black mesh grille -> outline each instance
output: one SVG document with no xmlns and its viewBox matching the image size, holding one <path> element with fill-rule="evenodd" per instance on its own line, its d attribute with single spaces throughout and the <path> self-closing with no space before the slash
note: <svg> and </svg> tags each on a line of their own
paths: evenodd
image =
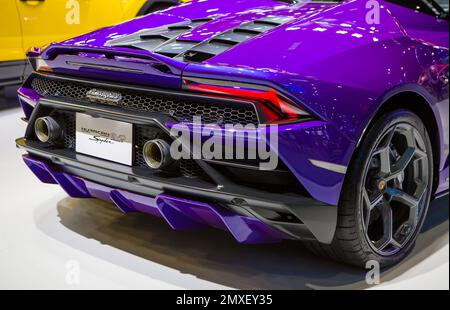
<svg viewBox="0 0 450 310">
<path fill-rule="evenodd" d="M 179 121 L 191 121 L 194 116 L 202 117 L 202 122 L 208 123 L 227 124 L 252 124 L 256 125 L 259 123 L 255 107 L 250 104 L 246 106 L 228 104 L 200 102 L 169 95 L 157 94 L 141 93 L 130 91 L 124 91 L 118 90 L 122 93 L 122 98 L 117 105 L 123 108 L 140 111 L 169 113 Z M 94 87 L 70 81 L 60 81 L 44 78 L 36 78 L 32 80 L 31 87 L 42 96 L 58 97 L 82 101 L 88 101 L 85 94 Z M 119 91 L 115 88 L 114 91 Z"/>
<path fill-rule="evenodd" d="M 180 163 L 180 171 L 183 176 L 188 177 L 196 177 L 201 176 L 206 177 L 205 173 L 204 172 L 200 166 L 193 160 L 181 160 Z"/>
<path fill-rule="evenodd" d="M 73 113 L 63 113 L 62 115 L 64 130 L 64 148 L 74 150 L 76 149 L 76 140 L 75 136 L 76 128 L 75 117 Z"/>
</svg>

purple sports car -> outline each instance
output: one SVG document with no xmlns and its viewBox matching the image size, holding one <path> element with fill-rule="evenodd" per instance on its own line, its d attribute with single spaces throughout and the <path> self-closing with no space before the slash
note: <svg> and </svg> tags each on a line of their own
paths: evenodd
<svg viewBox="0 0 450 310">
<path fill-rule="evenodd" d="M 24 137 L 16 141 L 17 146 L 27 152 L 23 160 L 42 182 L 59 184 L 71 197 L 100 199 L 113 202 L 123 212 L 142 212 L 163 218 L 173 229 L 180 230 L 214 227 L 228 231 L 240 243 L 276 242 L 287 239 L 303 241 L 313 252 L 363 268 L 368 260 L 376 260 L 384 267 L 398 262 L 410 252 L 421 229 L 431 200 L 448 193 L 449 120 L 449 45 L 448 0 L 356 0 L 338 1 L 288 0 L 196 0 L 188 3 L 28 52 L 34 71 L 19 90 L 19 96 L 28 126 Z M 207 146 L 211 152 L 201 152 Z"/>
</svg>

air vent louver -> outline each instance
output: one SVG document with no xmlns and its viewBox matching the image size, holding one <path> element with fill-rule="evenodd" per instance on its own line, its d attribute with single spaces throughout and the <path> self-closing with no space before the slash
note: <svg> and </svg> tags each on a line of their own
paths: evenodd
<svg viewBox="0 0 450 310">
<path fill-rule="evenodd" d="M 258 34 L 272 29 L 277 26 L 277 25 L 261 23 L 256 22 L 252 22 L 252 23 L 245 24 L 240 26 L 238 29 L 240 30 L 244 30 Z"/>
<path fill-rule="evenodd" d="M 216 55 L 208 53 L 197 51 L 188 51 L 183 55 L 184 60 L 194 62 L 200 62 L 205 61 L 215 56 Z"/>
<path fill-rule="evenodd" d="M 267 17 L 261 20 L 257 20 L 243 24 L 238 27 L 218 35 L 207 41 L 201 43 L 195 46 L 183 54 L 183 60 L 193 62 L 200 62 L 205 61 L 228 50 L 239 43 L 246 41 L 264 32 L 272 29 L 293 19 L 289 17 Z"/>
<path fill-rule="evenodd" d="M 204 42 L 194 42 L 182 40 L 177 40 L 178 37 L 204 24 L 213 20 L 212 18 L 202 18 L 158 28 L 144 30 L 128 36 L 112 40 L 106 44 L 112 46 L 141 49 L 153 52 L 170 57 L 192 62 L 200 62 L 205 61 L 228 50 L 238 44 L 243 42 L 292 20 L 292 17 L 278 16 L 265 17 L 265 18 L 245 23 L 235 28 L 222 33 Z"/>
<path fill-rule="evenodd" d="M 185 52 L 193 47 L 197 44 L 197 42 L 179 41 L 173 41 L 173 42 L 163 45 L 155 50 L 154 51 L 154 52 L 171 57 L 174 57 Z"/>
<path fill-rule="evenodd" d="M 184 22 L 152 29 L 146 29 L 127 36 L 111 40 L 105 45 L 110 46 L 141 49 L 158 53 L 172 57 L 182 53 L 195 45 L 189 42 L 181 41 L 176 41 L 176 38 L 211 20 L 208 17 L 203 19 L 195 19 L 189 22 Z"/>
</svg>

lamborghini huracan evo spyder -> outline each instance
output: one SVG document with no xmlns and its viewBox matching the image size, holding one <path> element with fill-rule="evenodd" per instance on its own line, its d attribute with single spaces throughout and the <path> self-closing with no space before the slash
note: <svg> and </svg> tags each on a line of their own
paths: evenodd
<svg viewBox="0 0 450 310">
<path fill-rule="evenodd" d="M 350 0 L 346 1 L 202 0 L 178 6 L 58 43 L 27 53 L 35 70 L 18 92 L 28 126 L 24 137 L 16 140 L 17 146 L 26 151 L 25 162 L 42 182 L 59 184 L 72 197 L 93 197 L 113 202 L 124 212 L 143 212 L 162 217 L 173 229 L 182 230 L 211 226 L 229 231 L 237 241 L 244 243 L 276 242 L 285 239 L 302 240 L 313 252 L 363 268 L 368 260 L 378 260 L 382 266 L 394 264 L 406 256 L 416 241 L 431 201 L 448 193 L 449 118 L 449 43 L 448 2 L 435 0 Z M 215 124 L 229 135 L 223 124 L 278 124 L 278 166 L 271 170 L 260 169 L 259 160 L 172 159 L 166 145 L 171 142 L 170 129 L 177 124 L 192 122 L 193 116 L 200 116 L 206 122 Z"/>
</svg>

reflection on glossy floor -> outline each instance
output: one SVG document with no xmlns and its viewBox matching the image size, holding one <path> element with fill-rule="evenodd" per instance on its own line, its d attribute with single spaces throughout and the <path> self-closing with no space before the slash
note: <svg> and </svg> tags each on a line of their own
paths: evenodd
<svg viewBox="0 0 450 310">
<path fill-rule="evenodd" d="M 13 139 L 23 133 L 25 124 L 19 121 L 20 112 L 16 109 L 0 112 L 0 145 L 1 149 L 0 176 L 0 288 L 51 288 L 74 289 L 80 288 L 189 289 L 214 289 L 227 288 L 250 289 L 257 288 L 290 289 L 367 288 L 364 272 L 312 256 L 296 242 L 286 242 L 274 245 L 252 246 L 239 245 L 225 232 L 214 230 L 187 232 L 174 232 L 162 220 L 143 214 L 122 215 L 113 205 L 95 200 L 70 199 L 56 186 L 40 184 L 23 165 L 19 156 L 20 152 L 14 148 Z M 448 196 L 433 203 L 425 227 L 413 252 L 402 264 L 383 272 L 381 285 L 374 288 L 434 288 L 449 289 L 448 212 Z M 80 273 L 79 282 L 68 281 L 68 273 L 74 265 L 79 267 Z"/>
<path fill-rule="evenodd" d="M 184 233 L 174 232 L 161 220 L 138 214 L 124 217 L 114 206 L 94 200 L 87 201 L 83 200 L 65 199 L 58 202 L 58 216 L 65 227 L 81 235 L 145 259 L 218 284 L 242 289 L 269 288 L 283 289 L 330 288 L 365 288 L 365 273 L 318 258 L 310 254 L 296 242 L 288 242 L 274 245 L 252 246 L 239 245 L 228 234 L 214 230 Z M 391 280 L 419 262 L 447 243 L 448 224 L 444 223 L 448 217 L 448 200 L 442 200 L 434 205 L 432 216 L 413 255 L 403 265 L 386 272 L 381 281 Z M 49 227 L 39 225 L 37 226 L 51 236 L 52 231 Z M 145 270 L 134 270 L 146 274 Z M 62 239 L 57 236 L 52 236 L 57 239 Z"/>
</svg>

